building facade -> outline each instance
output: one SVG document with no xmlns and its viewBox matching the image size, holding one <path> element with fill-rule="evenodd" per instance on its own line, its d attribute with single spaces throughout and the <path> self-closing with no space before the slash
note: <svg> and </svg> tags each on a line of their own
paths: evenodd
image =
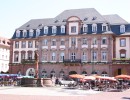
<svg viewBox="0 0 130 100">
<path fill-rule="evenodd" d="M 0 73 L 5 73 L 9 72 L 9 65 L 10 51 L 10 43 L 9 39 L 2 37 L 0 37 Z"/>
<path fill-rule="evenodd" d="M 116 58 L 130 58 L 129 52 L 130 48 L 128 42 L 130 43 L 129 38 L 130 24 L 119 16 L 115 14 L 116 15 L 102 15 L 97 11 L 93 8 L 88 8 L 86 9 L 78 9 L 66 10 L 54 18 L 42 19 L 33 19 L 29 21 L 20 27 L 16 29 L 13 35 L 11 40 L 10 61 L 10 73 L 18 73 L 26 75 L 30 74 L 35 76 L 36 65 L 34 57 L 36 51 L 38 51 L 39 57 L 39 77 L 50 77 L 54 76 L 59 77 L 75 73 L 87 75 L 95 74 L 104 75 L 115 76 L 113 75 L 119 74 L 119 70 L 123 73 L 130 74 L 130 70 L 128 71 L 130 63 L 128 61 L 127 66 L 121 63 L 120 64 L 120 68 L 117 62 Z M 122 71 L 122 67 L 126 66 L 125 71 Z M 124 39 L 126 43 L 124 47 Z"/>
</svg>

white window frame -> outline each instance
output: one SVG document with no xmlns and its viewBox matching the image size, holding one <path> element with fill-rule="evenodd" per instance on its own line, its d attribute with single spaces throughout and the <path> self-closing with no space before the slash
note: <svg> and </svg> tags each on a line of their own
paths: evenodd
<svg viewBox="0 0 130 100">
<path fill-rule="evenodd" d="M 92 24 L 92 32 L 96 33 L 97 31 L 97 24 Z"/>
<path fill-rule="evenodd" d="M 82 43 L 83 45 L 87 45 L 87 38 L 83 38 Z"/>
<path fill-rule="evenodd" d="M 15 41 L 15 48 L 19 48 L 19 42 L 17 41 Z"/>
<path fill-rule="evenodd" d="M 96 51 L 92 51 L 92 60 L 91 58 L 92 62 L 97 61 L 97 55 L 98 55 Z"/>
<path fill-rule="evenodd" d="M 88 32 L 88 25 L 84 24 L 83 27 L 83 32 L 86 33 Z"/>
<path fill-rule="evenodd" d="M 31 28 L 29 31 L 29 37 L 33 37 L 33 34 L 34 32 Z"/>
<path fill-rule="evenodd" d="M 21 48 L 26 48 L 26 41 L 22 41 L 21 44 Z"/>
<path fill-rule="evenodd" d="M 52 56 L 51 60 L 54 61 L 56 61 L 56 53 L 54 52 L 52 52 Z"/>
<path fill-rule="evenodd" d="M 120 28 L 120 33 L 125 33 L 125 25 L 121 25 Z"/>
<path fill-rule="evenodd" d="M 102 51 L 101 55 L 102 57 L 101 56 L 102 60 L 103 61 L 107 61 L 107 52 L 106 51 Z"/>
<path fill-rule="evenodd" d="M 52 46 L 56 46 L 56 39 L 53 39 L 52 42 Z"/>
<path fill-rule="evenodd" d="M 36 36 L 37 38 L 40 34 L 40 29 L 37 29 L 36 32 Z"/>
<path fill-rule="evenodd" d="M 48 40 L 46 39 L 43 40 L 43 45 L 46 46 L 48 45 Z"/>
<path fill-rule="evenodd" d="M 33 48 L 33 41 L 28 41 L 28 48 Z"/>
<path fill-rule="evenodd" d="M 64 59 L 64 52 L 61 52 L 60 55 L 60 61 L 63 61 Z"/>
<path fill-rule="evenodd" d="M 27 30 L 23 30 L 23 37 L 26 37 L 27 35 Z"/>
<path fill-rule="evenodd" d="M 65 26 L 63 24 L 61 27 L 61 33 L 65 33 Z"/>
<path fill-rule="evenodd" d="M 107 43 L 107 38 L 106 37 L 102 37 L 102 45 L 106 45 Z M 103 43 L 103 40 L 105 40 L 105 43 Z"/>
<path fill-rule="evenodd" d="M 108 31 L 108 29 L 107 24 L 103 23 L 102 26 L 102 31 L 104 32 Z M 105 31 L 104 29 L 105 26 Z"/>
<path fill-rule="evenodd" d="M 44 34 L 48 34 L 48 27 L 46 26 L 44 26 Z"/>
<path fill-rule="evenodd" d="M 20 31 L 18 29 L 16 32 L 16 37 L 20 37 Z"/>
<path fill-rule="evenodd" d="M 52 34 L 56 34 L 57 30 L 57 28 L 58 27 L 54 26 L 52 28 Z"/>
<path fill-rule="evenodd" d="M 84 51 L 82 54 L 82 61 L 86 61 L 87 59 L 87 55 Z"/>
<path fill-rule="evenodd" d="M 97 38 L 93 38 L 92 45 L 97 45 L 98 43 L 97 42 Z"/>
</svg>

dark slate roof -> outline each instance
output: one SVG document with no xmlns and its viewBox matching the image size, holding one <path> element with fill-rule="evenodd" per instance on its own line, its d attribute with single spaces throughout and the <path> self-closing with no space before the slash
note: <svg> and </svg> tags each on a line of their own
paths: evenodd
<svg viewBox="0 0 130 100">
<path fill-rule="evenodd" d="M 111 25 L 117 25 L 128 24 L 128 22 L 123 19 L 118 15 L 117 14 L 114 14 L 110 15 L 103 15 L 103 16 L 107 22 L 108 21 Z"/>
<path fill-rule="evenodd" d="M 129 23 L 120 17 L 121 16 L 115 15 L 106 15 L 102 16 L 96 9 L 92 8 L 87 8 L 83 9 L 74 9 L 66 10 L 64 11 L 54 18 L 38 19 L 33 19 L 29 21 L 20 27 L 16 29 L 21 30 L 38 29 L 38 28 L 40 29 L 44 26 L 54 26 L 52 25 L 58 26 L 65 25 L 66 23 L 66 21 L 65 20 L 72 16 L 76 16 L 80 18 L 83 22 L 84 23 L 88 24 L 97 23 L 110 23 L 112 25 L 128 24 Z M 94 21 L 93 18 L 96 18 Z M 85 20 L 83 19 L 88 18 Z"/>
<path fill-rule="evenodd" d="M 102 16 L 96 9 L 92 8 L 87 8 L 85 9 L 72 9 L 63 11 L 62 13 L 55 17 L 55 19 L 57 19 L 61 21 L 64 19 L 67 19 L 71 16 L 76 16 L 80 18 L 82 20 L 84 20 L 86 18 L 88 19 L 84 22 L 87 23 L 102 23 L 107 21 L 103 18 L 105 17 L 102 17 Z M 95 21 L 94 19 L 93 21 L 93 17 L 96 17 Z"/>
</svg>

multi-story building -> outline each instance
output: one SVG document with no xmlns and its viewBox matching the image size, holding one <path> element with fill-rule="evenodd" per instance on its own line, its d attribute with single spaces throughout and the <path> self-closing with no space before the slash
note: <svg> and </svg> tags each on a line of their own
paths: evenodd
<svg viewBox="0 0 130 100">
<path fill-rule="evenodd" d="M 10 54 L 10 43 L 9 39 L 2 37 L 0 37 L 0 73 L 7 73 L 9 70 L 9 60 L 10 56 L 9 58 Z"/>
<path fill-rule="evenodd" d="M 35 71 L 36 65 L 34 59 L 35 51 L 38 51 L 39 55 L 39 73 L 40 77 L 46 77 L 57 76 L 57 77 L 74 73 L 89 75 L 95 73 L 102 75 L 108 75 L 112 76 L 118 73 L 114 70 L 118 70 L 117 63 L 113 63 L 113 58 L 120 58 L 125 55 L 120 52 L 126 52 L 125 57 L 130 58 L 129 52 L 130 48 L 126 47 L 123 48 L 117 45 L 120 43 L 118 38 L 125 39 L 121 37 L 126 36 L 126 43 L 130 43 L 129 36 L 123 34 L 130 32 L 130 27 L 129 23 L 116 14 L 112 15 L 102 15 L 97 11 L 93 8 L 88 8 L 86 9 L 78 9 L 66 10 L 54 18 L 42 19 L 33 19 L 29 21 L 20 27 L 16 29 L 11 40 L 10 61 L 10 73 L 19 73 L 28 75 L 33 72 L 33 75 L 35 75 Z M 124 40 L 119 40 L 123 43 L 124 43 Z M 130 70 L 126 73 L 130 74 Z M 120 66 L 122 67 L 126 65 Z"/>
</svg>

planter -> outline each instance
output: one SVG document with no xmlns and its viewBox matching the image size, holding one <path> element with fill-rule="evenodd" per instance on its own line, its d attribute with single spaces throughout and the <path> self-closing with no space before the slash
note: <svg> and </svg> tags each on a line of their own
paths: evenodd
<svg viewBox="0 0 130 100">
<path fill-rule="evenodd" d="M 53 84 L 51 78 L 42 78 L 41 81 L 42 86 L 47 86 L 48 87 L 53 86 Z"/>
</svg>

